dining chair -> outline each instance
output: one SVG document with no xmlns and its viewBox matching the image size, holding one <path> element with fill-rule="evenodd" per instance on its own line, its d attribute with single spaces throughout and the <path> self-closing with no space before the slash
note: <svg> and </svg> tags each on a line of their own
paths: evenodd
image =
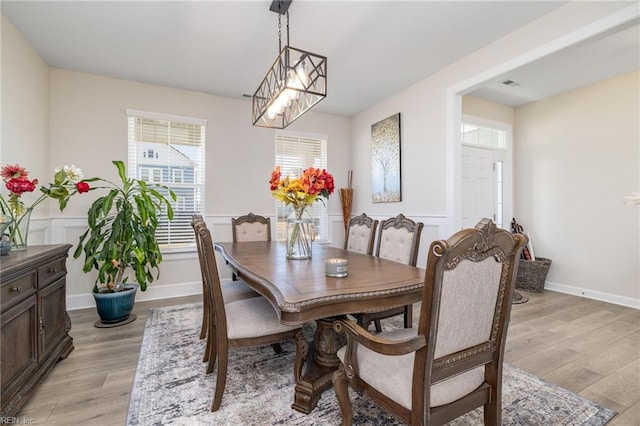
<svg viewBox="0 0 640 426">
<path fill-rule="evenodd" d="M 224 301 L 229 302 L 250 297 L 258 297 L 260 295 L 249 287 L 245 282 L 236 280 L 225 284 L 223 287 L 223 291 Z M 206 296 L 207 290 L 204 279 L 202 280 L 203 308 L 203 315 L 200 336 L 201 340 L 205 338 L 207 334 L 208 324 L 208 317 L 210 309 L 207 294 Z M 191 225 L 193 227 L 195 233 L 195 225 L 198 223 L 205 223 L 201 214 L 193 214 Z M 195 234 L 195 238 L 198 254 L 201 252 L 200 241 Z M 199 259 L 201 271 L 203 270 L 202 259 L 200 255 L 199 255 Z M 203 362 L 207 362 L 206 353 Z"/>
<path fill-rule="evenodd" d="M 377 227 L 379 222 L 369 217 L 364 212 L 361 215 L 351 218 L 348 223 L 347 234 L 345 238 L 344 249 L 347 250 L 372 255 L 373 253 L 375 239 Z"/>
<path fill-rule="evenodd" d="M 396 217 L 387 219 L 380 222 L 376 251 L 375 255 L 382 258 L 406 264 L 412 266 L 416 266 L 421 234 L 424 225 L 420 222 L 416 222 L 406 217 L 401 213 Z M 370 323 L 374 321 L 376 331 L 381 332 L 381 327 L 380 320 L 402 314 L 404 317 L 404 328 L 411 328 L 413 312 L 412 305 L 407 305 L 376 312 L 358 313 L 353 315 L 362 327 L 367 328 Z"/>
<path fill-rule="evenodd" d="M 248 214 L 231 219 L 232 225 L 232 242 L 238 242 L 263 241 L 271 241 L 271 219 L 267 217 L 256 215 L 251 212 Z M 236 273 L 232 271 L 232 280 L 236 282 L 237 278 Z"/>
<path fill-rule="evenodd" d="M 217 361 L 217 370 L 214 397 L 210 411 L 217 411 L 221 404 L 225 386 L 228 364 L 228 353 L 231 348 L 253 347 L 283 342 L 289 340 L 293 340 L 294 334 L 300 327 L 281 324 L 275 310 L 264 297 L 256 297 L 225 303 L 218 273 L 211 234 L 203 221 L 194 225 L 196 238 L 200 240 L 199 245 L 203 277 L 207 290 L 206 294 L 209 299 L 210 313 L 208 317 L 208 329 L 205 352 L 209 353 L 207 373 L 211 373 L 214 369 Z"/>
<path fill-rule="evenodd" d="M 345 333 L 347 344 L 336 353 L 341 363 L 332 380 L 342 414 L 342 425 L 352 425 L 353 416 L 348 387 L 367 395 L 382 407 L 403 421 L 412 425 L 441 425 L 479 407 L 484 406 L 484 424 L 489 425 L 501 425 L 501 400 L 504 350 L 519 257 L 527 238 L 498 228 L 490 219 L 483 219 L 472 229 L 461 230 L 447 240 L 434 241 L 429 249 L 418 328 L 393 330 L 373 335 L 349 319 L 337 321 L 333 326 L 336 331 Z"/>
<path fill-rule="evenodd" d="M 241 216 L 237 218 L 232 218 L 232 234 L 234 242 L 257 241 L 271 241 L 271 222 L 270 218 L 256 215 L 251 212 L 249 214 Z"/>
</svg>

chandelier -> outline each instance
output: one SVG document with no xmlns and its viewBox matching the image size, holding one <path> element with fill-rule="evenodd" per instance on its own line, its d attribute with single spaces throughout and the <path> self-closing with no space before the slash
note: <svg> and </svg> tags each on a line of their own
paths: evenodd
<svg viewBox="0 0 640 426">
<path fill-rule="evenodd" d="M 255 126 L 284 129 L 320 101 L 326 97 L 327 58 L 310 52 L 289 46 L 289 15 L 288 8 L 292 0 L 273 0 L 270 7 L 271 11 L 278 13 L 278 26 L 279 54 L 252 97 L 252 121 Z M 282 49 L 281 24 L 281 17 L 286 14 L 286 45 Z"/>
</svg>

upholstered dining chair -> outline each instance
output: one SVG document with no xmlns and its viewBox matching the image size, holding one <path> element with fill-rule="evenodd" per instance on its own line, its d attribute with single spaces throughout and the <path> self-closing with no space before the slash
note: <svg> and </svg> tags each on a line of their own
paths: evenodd
<svg viewBox="0 0 640 426">
<path fill-rule="evenodd" d="M 375 220 L 363 213 L 361 215 L 351 218 L 348 223 L 347 234 L 345 238 L 344 249 L 371 255 L 373 254 L 374 245 L 376 232 L 378 224 L 378 220 Z"/>
<path fill-rule="evenodd" d="M 253 291 L 247 284 L 242 281 L 236 280 L 223 285 L 223 294 L 225 302 L 230 302 L 241 299 L 251 297 L 256 297 L 260 296 L 257 292 Z M 200 336 L 201 341 L 206 337 L 208 328 L 208 320 L 207 320 L 210 310 L 208 299 L 206 294 L 207 290 L 204 279 L 202 280 L 203 290 L 202 288 L 203 299 L 203 315 Z M 201 214 L 193 214 L 191 225 L 193 227 L 195 233 L 195 225 L 198 223 L 205 223 Z M 200 241 L 195 234 L 196 247 L 198 252 L 201 271 L 203 270 L 202 259 L 200 255 L 201 250 L 200 245 Z M 207 355 L 205 352 L 205 358 L 203 362 L 207 361 Z"/>
<path fill-rule="evenodd" d="M 489 425 L 501 425 L 501 397 L 504 350 L 519 257 L 527 238 L 498 228 L 488 219 L 484 219 L 473 228 L 459 231 L 447 240 L 433 241 L 429 251 L 418 328 L 389 331 L 373 335 L 350 320 L 339 320 L 333 325 L 336 331 L 346 333 L 347 345 L 337 351 L 341 363 L 332 380 L 342 413 L 342 425 L 351 425 L 353 416 L 348 391 L 349 384 L 359 393 L 364 393 L 401 420 L 412 425 L 442 425 L 480 406 L 484 406 L 484 424 Z"/>
<path fill-rule="evenodd" d="M 212 237 L 204 222 L 198 222 L 194 227 L 201 251 L 203 274 L 209 300 L 210 311 L 206 344 L 206 351 L 209 355 L 207 373 L 212 372 L 217 361 L 217 370 L 214 397 L 210 411 L 217 411 L 221 404 L 226 382 L 229 349 L 243 347 L 252 347 L 277 343 L 293 339 L 294 333 L 301 327 L 284 325 L 280 323 L 277 313 L 268 301 L 262 297 L 254 297 L 228 303 L 224 303 L 216 262 Z"/>
<path fill-rule="evenodd" d="M 233 242 L 258 241 L 271 241 L 271 222 L 270 218 L 264 217 L 250 213 L 246 215 L 231 219 L 232 225 Z"/>
<path fill-rule="evenodd" d="M 387 219 L 380 222 L 380 224 L 375 255 L 379 257 L 413 266 L 416 266 L 420 240 L 420 236 L 424 225 L 420 222 L 416 222 L 406 217 L 401 213 L 396 217 Z M 362 327 L 367 328 L 370 323 L 374 321 L 376 331 L 381 332 L 381 326 L 380 320 L 398 315 L 404 315 L 404 328 L 411 328 L 413 312 L 412 305 L 408 305 L 377 312 L 359 313 L 354 315 L 358 322 Z"/>
<path fill-rule="evenodd" d="M 232 225 L 232 242 L 238 242 L 261 241 L 271 241 L 271 222 L 270 218 L 261 216 L 251 212 L 248 214 L 231 219 Z M 233 271 L 232 274 L 232 280 L 236 281 L 237 277 Z"/>
</svg>

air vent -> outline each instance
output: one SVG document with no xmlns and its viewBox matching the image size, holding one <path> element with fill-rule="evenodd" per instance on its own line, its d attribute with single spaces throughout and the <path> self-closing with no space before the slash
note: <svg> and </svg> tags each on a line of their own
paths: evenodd
<svg viewBox="0 0 640 426">
<path fill-rule="evenodd" d="M 502 82 L 501 84 L 507 86 L 516 87 L 520 85 L 521 84 L 509 79 Z"/>
</svg>

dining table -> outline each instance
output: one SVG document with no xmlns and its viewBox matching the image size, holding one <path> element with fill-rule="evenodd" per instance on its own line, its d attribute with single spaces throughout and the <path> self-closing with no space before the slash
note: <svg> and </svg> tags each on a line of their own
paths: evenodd
<svg viewBox="0 0 640 426">
<path fill-rule="evenodd" d="M 380 311 L 421 301 L 425 273 L 424 269 L 319 243 L 313 244 L 311 260 L 292 260 L 286 258 L 287 248 L 285 242 L 265 241 L 261 242 L 217 242 L 214 247 L 222 256 L 234 274 L 269 301 L 283 324 L 298 325 L 316 322 L 311 342 L 299 331 L 295 334 L 296 355 L 294 365 L 295 393 L 292 407 L 296 410 L 308 414 L 315 408 L 323 392 L 330 387 L 333 374 L 341 363 L 336 354 L 338 349 L 346 343 L 344 335 L 333 330 L 333 323 L 353 313 Z M 325 263 L 326 259 L 346 259 L 347 274 L 343 277 L 326 276 Z"/>
</svg>

